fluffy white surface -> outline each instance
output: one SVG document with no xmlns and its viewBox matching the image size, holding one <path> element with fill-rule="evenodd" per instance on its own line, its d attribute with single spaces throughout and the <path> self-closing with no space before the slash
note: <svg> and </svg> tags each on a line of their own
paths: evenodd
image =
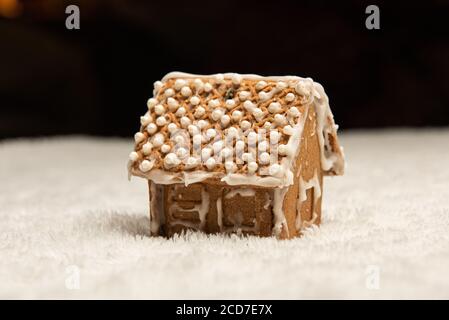
<svg viewBox="0 0 449 320">
<path fill-rule="evenodd" d="M 320 228 L 309 229 L 303 238 L 287 241 L 268 239 L 191 235 L 170 240 L 148 237 L 147 200 L 147 183 L 137 177 L 128 183 L 125 166 L 133 141 L 116 139 L 69 138 L 38 140 L 13 140 L 0 143 L 0 298 L 305 298 L 449 298 L 449 130 L 417 130 L 341 133 L 341 141 L 345 149 L 348 164 L 346 176 L 325 179 L 323 223 Z M 65 285 L 76 277 L 71 265 L 79 267 L 80 288 L 73 290 Z M 379 271 L 379 289 L 371 289 L 376 280 L 376 267 Z"/>
</svg>

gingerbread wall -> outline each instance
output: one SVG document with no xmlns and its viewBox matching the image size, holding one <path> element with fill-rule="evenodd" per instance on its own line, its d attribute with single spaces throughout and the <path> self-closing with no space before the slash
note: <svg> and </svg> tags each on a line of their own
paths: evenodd
<svg viewBox="0 0 449 320">
<path fill-rule="evenodd" d="M 164 202 L 158 212 L 152 214 L 152 218 L 162 213 L 165 219 L 165 223 L 161 225 L 163 234 L 169 236 L 187 230 L 201 230 L 207 233 L 232 233 L 251 234 L 265 236 L 270 236 L 272 232 L 272 217 L 271 208 L 272 190 L 270 189 L 240 186 L 236 187 L 223 186 L 221 183 L 198 183 L 187 186 L 180 184 L 158 186 L 163 188 L 163 192 L 156 195 L 153 199 L 158 202 Z"/>
<path fill-rule="evenodd" d="M 316 114 L 314 108 L 310 108 L 308 112 L 308 116 L 305 123 L 300 145 L 300 149 L 299 154 L 296 160 L 294 173 L 295 175 L 294 184 L 290 186 L 285 196 L 283 206 L 287 228 L 283 228 L 280 238 L 291 238 L 300 235 L 301 231 L 312 224 L 319 224 L 321 221 L 321 207 L 323 179 L 320 157 L 320 147 L 316 129 Z M 300 212 L 299 217 L 296 212 Z"/>
</svg>

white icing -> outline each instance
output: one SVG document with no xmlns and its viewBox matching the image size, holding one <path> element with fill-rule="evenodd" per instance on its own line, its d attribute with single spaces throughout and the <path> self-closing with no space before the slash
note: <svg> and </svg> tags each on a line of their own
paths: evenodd
<svg viewBox="0 0 449 320">
<path fill-rule="evenodd" d="M 204 88 L 205 92 L 210 92 L 213 88 L 213 86 L 209 83 L 205 83 Z"/>
<path fill-rule="evenodd" d="M 250 132 L 249 132 L 247 136 L 248 142 L 248 144 L 255 146 L 256 142 L 257 144 L 258 137 L 257 133 L 253 131 L 252 131 Z"/>
<path fill-rule="evenodd" d="M 289 114 L 294 117 L 298 117 L 300 114 L 300 113 L 297 107 L 291 107 L 288 111 Z"/>
<path fill-rule="evenodd" d="M 219 141 L 214 142 L 212 147 L 214 152 L 214 154 L 218 154 L 223 148 L 223 141 L 219 140 Z"/>
<path fill-rule="evenodd" d="M 147 105 L 148 109 L 150 109 L 150 110 L 155 106 L 157 105 L 158 101 L 158 100 L 154 98 L 150 98 L 149 100 L 148 98 Z"/>
<path fill-rule="evenodd" d="M 192 93 L 192 92 L 190 88 L 191 87 L 185 86 L 183 88 L 182 86 L 181 92 L 182 96 L 187 97 L 189 97 Z"/>
<path fill-rule="evenodd" d="M 216 163 L 215 159 L 211 157 L 212 158 L 207 159 L 206 164 L 206 166 L 209 170 L 213 170 L 214 166 L 215 168 Z"/>
<path fill-rule="evenodd" d="M 200 106 L 201 107 L 196 108 L 194 115 L 197 119 L 198 118 L 202 117 L 205 113 L 206 112 L 204 108 Z"/>
<path fill-rule="evenodd" d="M 281 91 L 282 90 L 286 89 L 288 86 L 288 84 L 282 81 L 278 81 L 276 85 L 276 88 Z"/>
<path fill-rule="evenodd" d="M 264 129 L 268 130 L 272 129 L 272 126 L 271 122 L 267 121 L 264 123 Z"/>
<path fill-rule="evenodd" d="M 190 99 L 190 103 L 195 106 L 199 104 L 200 102 L 200 101 L 199 97 L 195 96 L 194 96 Z"/>
<path fill-rule="evenodd" d="M 224 148 L 223 148 L 221 152 L 221 156 L 225 159 L 226 159 L 232 156 L 233 153 L 231 148 L 226 147 Z"/>
<path fill-rule="evenodd" d="M 301 95 L 305 96 L 309 96 L 311 92 L 310 83 L 308 83 L 304 81 L 299 81 L 296 86 L 295 89 L 296 92 Z"/>
<path fill-rule="evenodd" d="M 161 134 L 160 133 L 156 134 L 153 138 L 152 143 L 154 147 L 158 147 L 162 146 L 162 145 L 164 142 L 164 136 Z"/>
<path fill-rule="evenodd" d="M 151 151 L 153 146 L 152 145 L 150 142 L 145 143 L 142 147 L 142 151 L 144 155 L 146 155 L 150 154 Z"/>
<path fill-rule="evenodd" d="M 241 117 L 242 119 L 242 112 L 238 110 L 236 110 L 232 112 L 232 117 L 233 121 L 237 122 L 240 121 Z"/>
<path fill-rule="evenodd" d="M 259 156 L 259 162 L 262 164 L 268 164 L 270 161 L 270 154 L 266 152 L 262 152 Z"/>
<path fill-rule="evenodd" d="M 219 84 L 225 83 L 224 82 L 224 75 L 222 74 L 216 74 L 215 77 L 215 81 Z"/>
<path fill-rule="evenodd" d="M 274 218 L 273 235 L 278 236 L 280 235 L 283 228 L 285 228 L 287 235 L 288 239 L 288 228 L 283 208 L 284 199 L 285 195 L 289 188 L 285 187 L 283 188 L 277 188 L 273 189 L 273 206 L 272 211 L 273 209 Z"/>
<path fill-rule="evenodd" d="M 290 125 L 286 125 L 283 129 L 284 134 L 288 135 L 290 136 L 294 134 L 294 130 L 293 129 Z"/>
<path fill-rule="evenodd" d="M 162 81 L 155 81 L 153 84 L 153 89 L 154 87 L 153 94 L 156 95 L 162 87 L 163 85 Z"/>
<path fill-rule="evenodd" d="M 265 192 L 265 203 L 263 207 L 266 211 L 268 209 L 271 204 L 271 199 L 270 194 L 269 192 Z"/>
<path fill-rule="evenodd" d="M 209 195 L 205 188 L 202 188 L 202 197 L 201 195 L 202 200 L 201 204 L 197 209 L 199 214 L 200 222 L 200 226 L 201 230 L 204 226 L 206 221 L 206 216 L 209 211 Z"/>
<path fill-rule="evenodd" d="M 181 122 L 181 126 L 184 128 L 186 128 L 191 124 L 191 120 L 186 116 L 183 116 L 180 121 Z"/>
<path fill-rule="evenodd" d="M 275 130 L 271 130 L 270 133 L 270 143 L 273 144 L 277 144 L 279 141 L 280 136 L 279 132 Z"/>
<path fill-rule="evenodd" d="M 230 121 L 230 119 L 229 115 L 225 115 L 221 117 L 220 121 L 223 127 L 227 127 L 225 126 L 229 125 Z"/>
<path fill-rule="evenodd" d="M 153 121 L 153 118 L 148 114 L 145 115 L 140 118 L 141 125 L 145 127 L 146 126 L 151 122 Z"/>
<path fill-rule="evenodd" d="M 243 104 L 244 107 L 247 111 L 252 112 L 252 110 L 257 106 L 254 103 L 249 100 L 246 100 Z"/>
<path fill-rule="evenodd" d="M 144 172 L 146 172 L 152 169 L 153 165 L 154 165 L 154 161 L 144 160 L 140 163 L 139 168 L 140 170 Z"/>
<path fill-rule="evenodd" d="M 174 133 L 177 129 L 178 131 L 178 127 L 175 123 L 171 123 L 169 124 L 168 124 L 167 128 L 170 133 Z"/>
<path fill-rule="evenodd" d="M 166 144 L 165 144 L 161 146 L 161 151 L 164 153 L 168 153 L 171 149 L 170 145 Z"/>
<path fill-rule="evenodd" d="M 231 79 L 233 84 L 236 84 L 234 85 L 240 84 L 240 83 L 242 80 L 242 76 L 238 74 L 237 75 L 236 73 L 232 75 Z"/>
<path fill-rule="evenodd" d="M 167 97 L 172 97 L 175 93 L 173 89 L 169 88 L 166 90 L 165 89 L 164 95 Z"/>
<path fill-rule="evenodd" d="M 207 147 L 201 150 L 201 157 L 203 161 L 206 161 L 211 157 L 212 153 L 212 149 Z"/>
<path fill-rule="evenodd" d="M 164 159 L 164 166 L 168 169 L 169 169 L 176 166 L 180 164 L 180 160 L 179 159 L 175 153 L 170 153 L 166 155 Z"/>
<path fill-rule="evenodd" d="M 265 140 L 258 142 L 258 146 L 257 146 L 259 151 L 264 152 L 268 150 L 269 145 L 267 141 Z"/>
<path fill-rule="evenodd" d="M 222 202 L 222 198 L 220 197 L 216 200 L 217 212 L 217 223 L 219 227 L 220 231 L 224 230 L 223 229 L 223 213 Z"/>
<path fill-rule="evenodd" d="M 175 81 L 174 88 L 178 91 L 182 89 L 182 86 L 183 88 L 186 84 L 186 81 L 182 79 L 176 79 Z"/>
<path fill-rule="evenodd" d="M 197 167 L 198 163 L 199 162 L 197 158 L 193 157 L 188 157 L 187 161 L 186 159 L 185 168 L 187 169 L 191 169 Z"/>
<path fill-rule="evenodd" d="M 281 107 L 279 103 L 277 102 L 271 102 L 268 108 L 268 111 L 271 113 L 277 113 L 281 111 Z"/>
<path fill-rule="evenodd" d="M 269 176 L 265 177 L 260 176 L 256 175 L 249 175 L 234 173 L 229 173 L 221 178 L 221 181 L 227 184 L 232 186 L 237 185 L 251 185 L 269 187 L 274 187 L 282 185 L 282 180 L 278 178 Z"/>
<path fill-rule="evenodd" d="M 243 90 L 245 91 L 240 91 L 238 94 L 240 100 L 243 101 L 247 100 L 250 97 L 251 93 L 247 91 Z"/>
<path fill-rule="evenodd" d="M 284 144 L 280 144 L 278 147 L 278 153 L 281 155 L 287 155 L 287 154 L 289 151 L 288 147 L 286 147 L 288 146 Z"/>
<path fill-rule="evenodd" d="M 217 133 L 215 129 L 211 128 L 209 128 L 208 130 L 207 128 L 206 135 L 209 139 L 211 139 L 215 137 Z"/>
<path fill-rule="evenodd" d="M 240 128 L 241 126 L 242 130 L 249 130 L 247 129 L 251 128 L 251 123 L 249 121 L 245 120 L 240 123 Z"/>
<path fill-rule="evenodd" d="M 202 129 L 208 125 L 208 121 L 204 120 L 199 120 L 197 124 L 198 125 L 200 129 Z"/>
<path fill-rule="evenodd" d="M 201 90 L 204 86 L 204 84 L 202 80 L 197 78 L 198 79 L 195 79 L 193 83 L 194 83 L 194 86 L 197 91 Z"/>
<path fill-rule="evenodd" d="M 189 132 L 192 137 L 200 133 L 200 132 L 199 128 L 195 125 L 190 125 L 189 124 L 188 129 Z"/>
<path fill-rule="evenodd" d="M 254 108 L 252 112 L 253 115 L 257 121 L 263 120 L 262 119 L 265 115 L 263 111 L 259 108 Z"/>
<path fill-rule="evenodd" d="M 285 97 L 285 99 L 287 102 L 291 102 L 295 100 L 295 96 L 294 94 L 290 92 L 291 93 L 288 93 Z"/>
<path fill-rule="evenodd" d="M 137 132 L 134 136 L 135 142 L 138 143 L 144 140 L 145 139 L 145 135 L 143 133 L 139 132 Z"/>
<path fill-rule="evenodd" d="M 216 121 L 220 120 L 220 119 L 223 115 L 223 111 L 219 109 L 217 109 L 212 112 L 211 116 L 214 121 Z"/>
<path fill-rule="evenodd" d="M 248 164 L 248 171 L 251 175 L 252 174 L 256 172 L 258 168 L 258 164 L 254 161 L 253 161 Z"/>
<path fill-rule="evenodd" d="M 186 149 L 181 147 L 182 148 L 178 148 L 176 151 L 176 154 L 178 158 L 182 159 L 186 157 L 187 155 L 187 151 Z"/>
<path fill-rule="evenodd" d="M 247 152 L 245 153 L 243 153 L 241 158 L 242 158 L 243 161 L 248 162 L 252 161 L 253 159 L 252 154 Z"/>
<path fill-rule="evenodd" d="M 231 99 L 227 99 L 229 100 L 226 100 L 225 104 L 228 109 L 232 109 L 235 105 L 235 103 L 236 105 L 235 100 Z"/>
<path fill-rule="evenodd" d="M 236 168 L 236 166 L 233 161 L 226 161 L 225 164 L 225 168 L 228 173 L 231 173 L 235 172 Z"/>
<path fill-rule="evenodd" d="M 147 127 L 147 129 L 146 129 L 148 133 L 153 134 L 157 131 L 157 127 L 156 124 L 152 123 L 150 123 Z"/>
<path fill-rule="evenodd" d="M 258 81 L 255 87 L 256 89 L 256 90 L 260 91 L 261 90 L 267 86 L 267 83 L 265 81 L 261 80 L 262 81 Z"/>
<path fill-rule="evenodd" d="M 161 115 L 165 113 L 165 109 L 163 105 L 159 104 L 154 107 L 154 111 L 157 115 Z"/>
<path fill-rule="evenodd" d="M 196 146 L 200 146 L 202 142 L 202 138 L 201 134 L 195 134 L 192 139 L 193 141 L 194 148 Z"/>
<path fill-rule="evenodd" d="M 156 124 L 159 126 L 164 126 L 167 122 L 166 118 L 163 116 L 161 116 L 156 119 Z"/>
<path fill-rule="evenodd" d="M 225 199 L 230 199 L 234 197 L 238 194 L 242 197 L 251 197 L 255 196 L 255 190 L 251 188 L 235 188 L 231 189 L 227 194 L 226 192 Z"/>
<path fill-rule="evenodd" d="M 271 165 L 270 164 L 269 170 L 269 174 L 272 176 L 277 177 L 281 177 L 283 173 L 282 167 L 279 164 L 275 163 Z"/>
<path fill-rule="evenodd" d="M 130 153 L 129 156 L 129 160 L 133 162 L 136 162 L 134 161 L 138 160 L 139 157 L 137 152 L 134 151 Z"/>
<path fill-rule="evenodd" d="M 178 101 L 173 98 L 168 98 L 167 101 L 168 106 L 170 111 L 173 112 L 177 109 L 179 105 Z"/>
<path fill-rule="evenodd" d="M 286 120 L 284 116 L 280 114 L 276 114 L 274 118 L 275 122 L 278 126 L 281 126 L 285 124 Z"/>
<path fill-rule="evenodd" d="M 213 99 L 208 102 L 208 106 L 213 109 L 214 108 L 218 107 L 220 104 L 219 100 L 217 99 Z"/>
</svg>

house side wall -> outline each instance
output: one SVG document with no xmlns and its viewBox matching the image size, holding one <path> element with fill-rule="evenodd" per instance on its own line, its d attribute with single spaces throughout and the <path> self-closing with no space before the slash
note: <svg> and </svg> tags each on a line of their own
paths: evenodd
<svg viewBox="0 0 449 320">
<path fill-rule="evenodd" d="M 150 189 L 150 216 L 152 223 L 156 221 L 163 235 L 169 236 L 189 230 L 201 230 L 207 233 L 232 233 L 251 234 L 263 236 L 271 236 L 273 219 L 271 203 L 273 190 L 261 188 L 254 188 L 250 186 L 224 186 L 219 184 L 199 183 L 193 184 L 186 187 L 182 184 L 164 185 L 156 185 L 149 183 Z M 155 192 L 156 188 L 163 192 Z M 152 232 L 155 236 L 159 232 Z"/>
<path fill-rule="evenodd" d="M 300 150 L 294 167 L 295 182 L 289 189 L 286 194 L 284 200 L 284 210 L 288 228 L 288 232 L 281 232 L 281 238 L 291 238 L 299 235 L 303 227 L 312 223 L 319 224 L 321 220 L 321 206 L 322 174 L 320 156 L 320 147 L 316 129 L 316 114 L 314 108 L 310 108 L 307 120 L 306 120 L 300 146 Z M 316 180 L 316 184 L 312 183 Z"/>
<path fill-rule="evenodd" d="M 163 200 L 165 196 L 165 191 L 163 185 L 158 185 L 148 180 L 149 194 L 149 209 L 150 227 L 150 231 L 151 235 L 160 235 L 161 231 L 161 226 L 165 225 L 165 213 L 164 202 Z"/>
</svg>

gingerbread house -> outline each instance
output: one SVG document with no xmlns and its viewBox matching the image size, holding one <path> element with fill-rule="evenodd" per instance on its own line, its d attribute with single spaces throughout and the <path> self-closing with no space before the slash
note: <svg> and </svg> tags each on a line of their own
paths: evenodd
<svg viewBox="0 0 449 320">
<path fill-rule="evenodd" d="M 290 238 L 300 235 L 305 227 L 320 223 L 323 185 L 323 176 L 344 174 L 344 155 L 337 139 L 336 128 L 327 97 L 322 86 L 311 79 L 292 76 L 268 77 L 230 73 L 210 75 L 196 75 L 174 72 L 168 74 L 160 81 L 154 83 L 153 97 L 148 100 L 148 111 L 141 118 L 140 131 L 135 134 L 135 148 L 129 155 L 128 168 L 129 176 L 137 176 L 148 180 L 151 234 L 168 236 L 188 230 L 198 230 L 208 233 L 233 233 Z"/>
</svg>

